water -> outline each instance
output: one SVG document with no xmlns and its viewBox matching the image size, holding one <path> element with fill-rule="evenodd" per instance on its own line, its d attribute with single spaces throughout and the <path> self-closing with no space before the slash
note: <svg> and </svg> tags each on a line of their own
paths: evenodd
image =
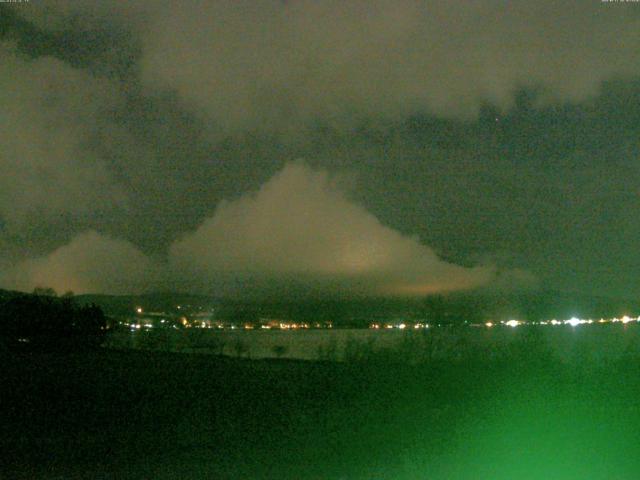
<svg viewBox="0 0 640 480">
<path fill-rule="evenodd" d="M 440 359 L 459 358 L 478 352 L 490 356 L 495 356 L 515 345 L 525 345 L 529 348 L 546 348 L 559 359 L 565 361 L 598 361 L 613 360 L 640 353 L 640 325 L 634 324 L 594 324 L 575 327 L 565 325 L 559 326 L 515 327 L 471 327 L 457 328 L 445 327 L 417 330 L 324 329 L 293 330 L 230 330 L 200 329 L 140 331 L 112 331 L 106 342 L 106 347 L 176 351 L 190 353 L 217 354 L 255 358 L 288 358 L 310 360 L 346 360 L 384 354 L 411 362 L 423 360 L 427 357 Z"/>
</svg>

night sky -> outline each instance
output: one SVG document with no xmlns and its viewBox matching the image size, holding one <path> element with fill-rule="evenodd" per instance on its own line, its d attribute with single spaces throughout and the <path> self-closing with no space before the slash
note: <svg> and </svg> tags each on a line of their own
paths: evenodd
<svg viewBox="0 0 640 480">
<path fill-rule="evenodd" d="M 477 288 L 547 289 L 634 298 L 640 289 L 640 3 L 626 2 L 527 0 L 467 2 L 395 1 L 72 1 L 33 0 L 26 3 L 0 4 L 0 287 L 30 291 L 38 285 L 79 293 L 135 293 L 166 290 L 211 294 L 256 295 L 266 292 L 287 294 L 412 296 Z"/>
</svg>

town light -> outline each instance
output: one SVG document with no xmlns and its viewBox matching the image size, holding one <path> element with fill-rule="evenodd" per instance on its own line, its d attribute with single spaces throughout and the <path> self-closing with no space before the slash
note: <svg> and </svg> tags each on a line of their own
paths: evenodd
<svg viewBox="0 0 640 480">
<path fill-rule="evenodd" d="M 581 324 L 582 322 L 581 320 L 575 317 L 573 317 L 570 319 L 565 321 L 565 324 L 568 324 L 574 327 Z"/>
</svg>

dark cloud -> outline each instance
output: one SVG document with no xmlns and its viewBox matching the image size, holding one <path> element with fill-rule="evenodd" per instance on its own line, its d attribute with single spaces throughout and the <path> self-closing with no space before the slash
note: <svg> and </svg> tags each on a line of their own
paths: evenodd
<svg viewBox="0 0 640 480">
<path fill-rule="evenodd" d="M 276 278 L 295 277 L 319 290 L 360 292 L 425 291 L 435 285 L 455 288 L 482 283 L 472 267 L 488 264 L 526 281 L 532 275 L 552 287 L 628 295 L 639 293 L 632 280 L 640 273 L 640 254 L 634 246 L 640 231 L 638 197 L 640 114 L 640 10 L 633 4 L 590 2 L 478 2 L 460 5 L 421 1 L 379 2 L 194 2 L 144 1 L 74 2 L 55 0 L 0 7 L 1 118 L 0 163 L 4 174 L 0 180 L 0 269 L 14 278 L 34 278 L 36 258 L 40 268 L 75 244 L 65 263 L 95 243 L 114 246 L 114 256 L 130 255 L 157 273 L 156 285 L 206 289 L 226 269 L 232 273 L 223 282 L 245 290 L 262 289 Z M 378 257 L 360 277 L 341 262 L 340 252 L 349 244 L 370 260 L 362 236 L 369 236 L 388 251 L 388 264 Z M 291 199 L 317 213 L 315 224 L 295 224 Z M 351 181 L 347 196 L 328 187 L 336 174 Z M 126 288 L 148 288 L 134 272 Z M 93 289 L 118 284 L 106 277 L 103 283 L 83 282 Z M 322 229 L 341 224 L 333 237 Z M 276 202 L 272 190 L 291 200 Z"/>
<path fill-rule="evenodd" d="M 539 102 L 580 102 L 597 96 L 603 80 L 639 74 L 640 20 L 636 11 L 616 11 L 597 2 L 513 1 L 507 5 L 493 2 L 479 2 L 456 6 L 446 3 L 403 0 L 391 3 L 383 1 L 296 1 L 159 3 L 150 5 L 149 20 L 142 32 L 143 53 L 140 66 L 144 83 L 157 88 L 175 88 L 195 109 L 204 109 L 223 130 L 278 128 L 288 129 L 320 119 L 338 127 L 351 126 L 363 119 L 394 121 L 416 113 L 429 113 L 446 117 L 474 118 L 485 102 L 504 112 L 513 106 L 515 92 L 523 88 L 539 88 Z"/>
<path fill-rule="evenodd" d="M 88 148 L 91 126 L 102 112 L 116 101 L 116 95 L 106 82 L 96 79 L 53 58 L 28 59 L 20 56 L 12 45 L 0 43 L 0 101 L 3 113 L 0 119 L 0 168 L 4 174 L 0 177 L 0 214 L 4 221 L 4 230 L 21 230 L 37 216 L 42 223 L 65 214 L 75 217 L 87 217 L 99 211 L 108 211 L 126 207 L 127 193 L 117 185 L 106 164 Z"/>
<path fill-rule="evenodd" d="M 640 14 L 630 6 L 553 0 L 533 2 L 518 0 L 505 4 L 488 1 L 456 6 L 441 2 L 404 0 L 391 3 L 383 1 L 325 1 L 193 2 L 153 1 L 139 2 L 50 2 L 46 7 L 30 6 L 24 12 L 46 27 L 65 28 L 65 19 L 79 17 L 97 29 L 106 22 L 132 29 L 141 48 L 140 69 L 142 81 L 151 88 L 174 88 L 193 109 L 202 110 L 224 131 L 283 128 L 288 129 L 320 119 L 337 126 L 352 126 L 363 119 L 396 120 L 417 113 L 431 113 L 439 116 L 473 118 L 485 102 L 505 111 L 513 106 L 515 93 L 524 88 L 538 88 L 541 92 L 539 102 L 580 102 L 597 96 L 604 80 L 639 75 L 640 65 L 636 52 L 640 46 Z"/>
</svg>

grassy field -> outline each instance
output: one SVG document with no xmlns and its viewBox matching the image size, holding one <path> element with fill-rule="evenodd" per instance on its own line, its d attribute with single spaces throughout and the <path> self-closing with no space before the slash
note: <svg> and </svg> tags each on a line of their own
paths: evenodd
<svg viewBox="0 0 640 480">
<path fill-rule="evenodd" d="M 103 350 L 72 354 L 2 354 L 0 426 L 0 478 L 12 478 L 253 479 L 396 479 L 401 480 L 502 479 L 640 479 L 640 458 L 635 451 L 640 444 L 640 362 L 636 358 L 602 364 L 563 364 L 531 351 L 501 360 L 398 365 L 373 361 L 344 363 L 238 359 L 210 356 L 152 352 Z"/>
</svg>

